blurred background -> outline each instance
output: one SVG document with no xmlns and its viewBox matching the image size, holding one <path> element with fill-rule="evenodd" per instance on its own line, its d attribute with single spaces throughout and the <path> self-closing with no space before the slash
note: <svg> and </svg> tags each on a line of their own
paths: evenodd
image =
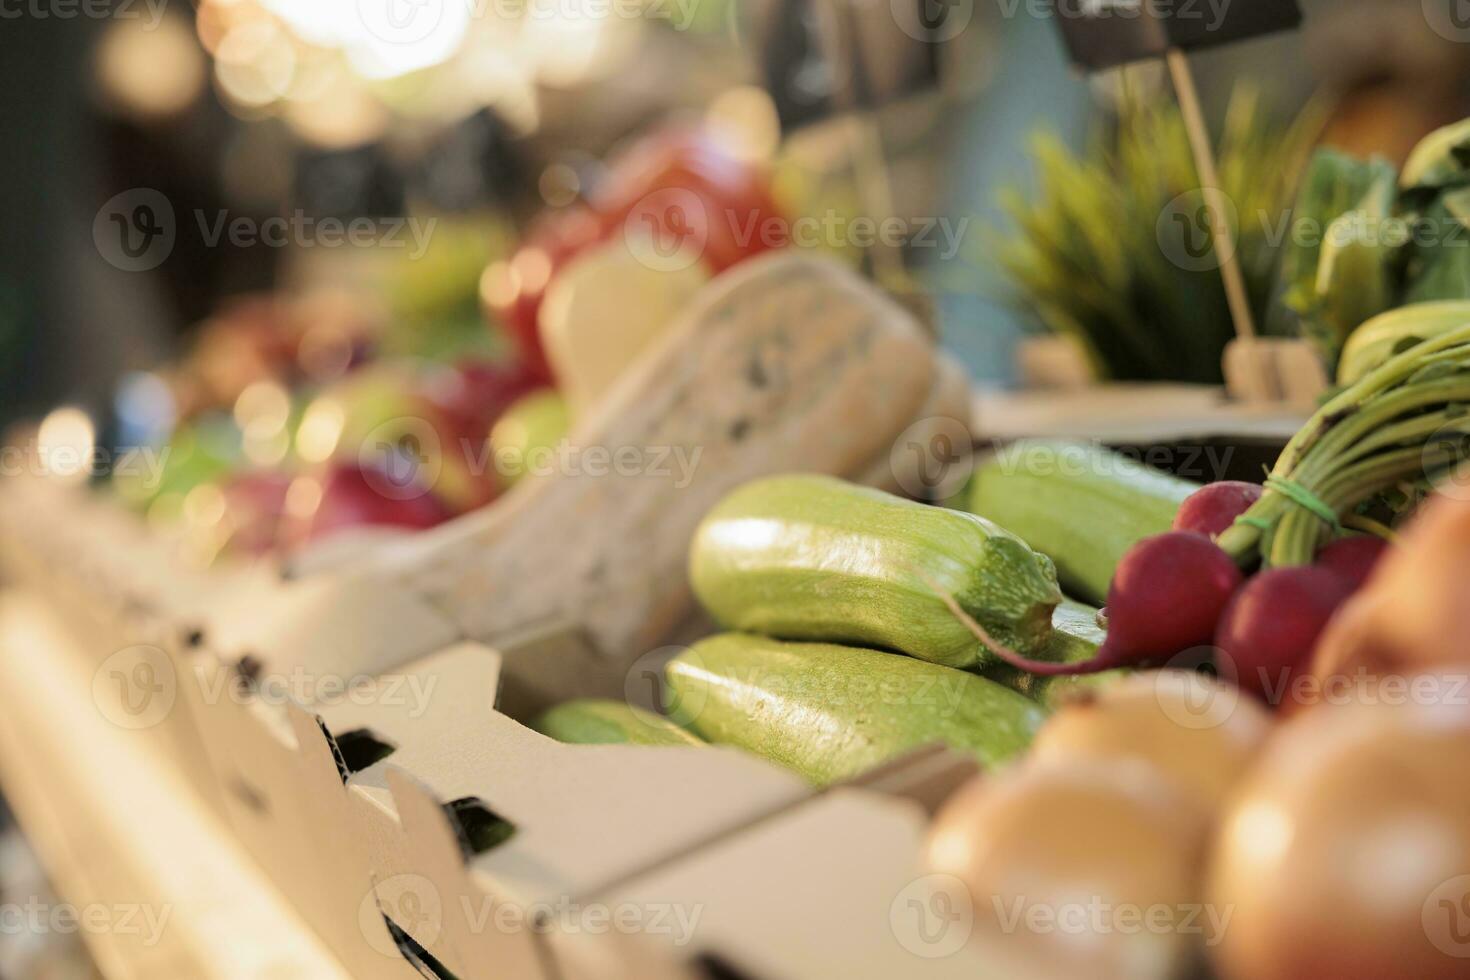
<svg viewBox="0 0 1470 980">
<path fill-rule="evenodd" d="M 427 526 L 488 501 L 500 486 L 452 485 L 416 509 L 358 497 L 341 476 L 294 478 L 331 457 L 346 428 L 414 414 L 483 442 L 495 421 L 554 380 L 536 331 L 542 295 L 570 257 L 632 222 L 645 202 L 667 192 L 751 217 L 747 236 L 705 242 L 706 274 L 786 243 L 821 250 L 863 269 L 916 308 L 980 381 L 1013 386 L 1058 371 L 1028 361 L 1021 341 L 1045 334 L 1078 340 L 1090 379 L 1216 382 L 1230 323 L 1216 269 L 1172 257 L 1158 218 L 1198 181 L 1164 69 L 1149 62 L 1088 77 L 1070 65 L 1050 4 L 1036 0 L 605 0 L 0 0 L 0 426 L 47 413 L 51 437 L 121 448 L 170 444 L 178 470 L 123 496 L 153 517 L 204 527 L 200 553 L 271 551 L 282 539 L 282 512 L 316 514 L 309 536 L 343 524 Z M 1193 55 L 1227 190 L 1244 215 L 1288 209 L 1306 155 L 1322 144 L 1400 164 L 1426 133 L 1470 115 L 1470 16 L 1458 0 L 1303 0 L 1303 28 Z M 42 949 L 23 936 L 1 935 L 0 976 L 89 976 L 73 941 Z M 1241 250 L 1253 301 L 1265 311 L 1284 289 L 1273 243 L 1242 221 Z M 521 410 L 519 441 L 552 442 L 566 427 L 566 407 L 539 402 Z M 0 840 L 0 864 L 17 895 L 44 888 L 22 842 Z M 340 382 L 360 364 L 413 362 L 413 379 L 368 375 L 383 391 L 341 393 Z M 409 389 L 436 406 L 392 400 Z M 874 227 L 898 218 L 892 237 Z"/>
<path fill-rule="evenodd" d="M 449 1 L 431 26 L 376 24 L 371 3 L 279 0 L 6 0 L 0 38 L 4 143 L 0 148 L 0 366 L 5 419 L 67 401 L 99 402 L 125 374 L 158 365 L 233 299 L 300 287 L 356 289 L 365 282 L 421 319 L 476 317 L 477 267 L 504 256 L 538 213 L 568 208 L 588 192 L 613 149 L 674 117 L 712 116 L 737 132 L 743 153 L 774 166 L 783 205 L 798 212 L 862 208 L 854 174 L 855 140 L 833 100 L 835 67 L 812 53 L 802 5 L 705 0 L 651 0 L 602 16 L 596 3 L 480 0 Z M 982 378 L 1013 378 L 1012 346 L 1024 324 L 990 238 L 1013 227 L 999 192 L 1037 186 L 1033 135 L 1045 131 L 1075 149 L 1115 116 L 1118 72 L 1089 81 L 1069 67 L 1052 18 L 1036 3 L 965 3 L 966 29 L 930 47 L 935 61 L 887 78 L 878 114 L 898 212 L 972 220 L 958 254 L 914 247 L 907 259 L 936 294 L 944 336 Z M 1430 21 L 1419 0 L 1312 0 L 1304 30 L 1196 55 L 1205 101 L 1219 121 L 1238 80 L 1258 85 L 1262 112 L 1289 119 L 1315 94 L 1331 94 L 1330 138 L 1348 148 L 1399 158 L 1429 129 L 1466 114 L 1470 48 Z M 437 216 L 439 232 L 411 275 L 379 247 L 310 248 L 207 241 L 218 218 Z M 156 189 L 172 204 L 177 232 L 168 260 L 140 273 L 115 267 L 93 241 L 96 218 L 114 196 L 139 188 Z M 869 69 L 912 57 L 892 30 L 863 50 Z M 1143 90 L 1161 88 L 1157 67 L 1131 69 Z"/>
</svg>

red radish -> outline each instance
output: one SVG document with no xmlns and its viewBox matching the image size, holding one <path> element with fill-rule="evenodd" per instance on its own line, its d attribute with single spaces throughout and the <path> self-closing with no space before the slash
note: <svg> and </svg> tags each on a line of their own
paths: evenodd
<svg viewBox="0 0 1470 980">
<path fill-rule="evenodd" d="M 1334 613 L 1353 591 L 1351 583 L 1341 574 L 1322 567 L 1304 566 L 1272 569 L 1259 573 L 1235 596 L 1220 623 L 1214 643 L 1233 662 L 1237 685 L 1278 706 L 1295 676 L 1307 666 L 1319 638 Z"/>
<path fill-rule="evenodd" d="M 1316 566 L 1333 571 L 1346 579 L 1355 591 L 1365 584 L 1379 561 L 1391 546 L 1386 540 L 1372 536 L 1353 536 L 1332 542 L 1319 551 L 1315 562 Z"/>
<path fill-rule="evenodd" d="M 1223 533 L 1243 514 L 1261 498 L 1265 489 L 1260 485 L 1238 481 L 1223 481 L 1206 485 L 1184 500 L 1172 525 L 1175 531 L 1193 531 L 1213 538 Z"/>
<path fill-rule="evenodd" d="M 1094 659 L 1070 664 L 1029 660 L 996 643 L 966 615 L 960 617 L 998 657 L 1015 668 L 1040 676 L 1090 674 L 1162 659 L 1211 641 L 1221 616 L 1242 581 L 1243 575 L 1230 556 L 1202 534 L 1175 531 L 1147 538 L 1135 544 L 1119 562 L 1109 589 L 1107 608 L 1108 635 Z"/>
</svg>

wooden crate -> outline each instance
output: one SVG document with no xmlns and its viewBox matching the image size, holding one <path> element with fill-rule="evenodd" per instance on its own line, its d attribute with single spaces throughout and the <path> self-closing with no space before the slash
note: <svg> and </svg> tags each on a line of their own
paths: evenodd
<svg viewBox="0 0 1470 980">
<path fill-rule="evenodd" d="M 729 750 L 560 746 L 519 723 L 552 702 L 580 695 L 623 696 L 660 648 L 701 630 L 683 574 L 695 524 L 715 500 L 746 479 L 791 470 L 826 472 L 905 489 L 913 459 L 894 448 L 936 426 L 966 425 L 969 401 L 963 374 L 944 360 L 910 316 L 850 273 L 804 257 L 753 262 L 712 285 L 662 346 L 645 357 L 576 439 L 585 446 L 681 447 L 704 457 L 690 484 L 678 488 L 637 474 L 566 473 L 523 486 L 492 507 L 395 545 L 340 547 L 286 579 L 259 568 L 190 572 L 171 546 L 107 503 L 39 481 L 16 481 L 0 494 L 0 529 L 6 573 L 26 591 L 91 628 L 74 653 L 84 672 L 118 687 L 100 713 L 214 812 L 351 977 L 634 975 L 651 957 L 676 976 L 701 967 L 680 947 L 574 930 L 542 909 L 620 901 L 620 892 L 759 827 L 787 827 L 788 814 L 828 814 L 815 825 L 799 819 L 779 839 L 816 833 L 814 875 L 841 853 L 857 867 L 870 847 L 885 855 L 884 874 L 915 857 L 923 810 L 903 805 L 904 819 L 885 825 L 879 814 L 896 812 L 891 793 L 853 789 L 839 808 L 808 810 L 814 793 L 788 773 Z M 829 976 L 822 958 L 852 976 L 888 976 L 892 943 L 838 929 L 782 954 L 778 933 L 756 930 L 740 943 L 770 950 L 772 977 Z M 740 899 L 714 863 L 700 885 L 729 908 Z M 148 834 L 128 819 L 128 792 L 119 792 L 118 833 Z M 863 834 L 845 827 L 855 809 L 874 815 Z M 738 941 L 724 918 L 710 949 Z M 890 879 L 858 874 L 851 883 L 860 890 Z M 868 835 L 883 825 L 895 834 L 887 844 Z M 22 675 L 5 675 L 11 694 L 24 688 Z M 493 913 L 504 908 L 520 918 L 508 926 Z"/>
</svg>

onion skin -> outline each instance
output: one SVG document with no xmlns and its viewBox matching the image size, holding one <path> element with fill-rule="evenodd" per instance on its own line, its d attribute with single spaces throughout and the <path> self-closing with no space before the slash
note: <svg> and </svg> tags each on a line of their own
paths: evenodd
<svg viewBox="0 0 1470 980">
<path fill-rule="evenodd" d="M 1470 796 L 1470 710 L 1461 688 L 1459 698 L 1354 704 L 1306 714 L 1283 727 L 1222 818 L 1206 894 L 1211 905 L 1234 912 L 1211 954 L 1221 980 L 1301 980 L 1318 977 L 1336 980 L 1461 980 L 1470 974 L 1470 918 Z M 1449 916 L 1464 908 L 1458 941 Z M 1439 681 L 1441 693 L 1454 693 L 1457 685 L 1426 676 Z"/>
<path fill-rule="evenodd" d="M 1024 765 L 973 782 L 950 799 L 937 818 L 925 850 L 929 871 L 950 874 L 965 882 L 972 896 L 975 920 L 973 938 L 983 958 L 993 961 L 995 977 L 1086 977 L 1090 980 L 1163 980 L 1187 974 L 1196 961 L 1198 936 L 1189 933 L 1183 910 L 1198 902 L 1207 823 L 1205 814 L 1148 766 L 1113 760 Z M 1162 928 L 1128 930 L 1112 926 L 1114 913 L 1161 908 L 1167 919 Z M 1108 910 L 1100 920 L 1073 916 L 1093 907 Z M 1037 926 L 1035 916 L 1047 917 L 1070 928 Z"/>
<path fill-rule="evenodd" d="M 1427 501 L 1402 535 L 1400 543 L 1381 560 L 1367 586 L 1339 612 L 1322 637 L 1314 656 L 1312 671 L 1319 683 L 1343 677 L 1414 673 L 1458 665 L 1470 669 L 1470 561 L 1470 499 L 1439 494 Z"/>
<path fill-rule="evenodd" d="M 1166 670 L 1128 676 L 1105 689 L 1072 699 L 1050 718 L 1033 741 L 1028 764 L 1044 764 L 1058 758 L 1100 762 L 1110 759 L 1137 759 L 1155 767 L 1207 811 L 1215 812 L 1249 767 L 1274 726 L 1271 716 L 1260 703 L 1231 685 L 1192 671 Z"/>
</svg>

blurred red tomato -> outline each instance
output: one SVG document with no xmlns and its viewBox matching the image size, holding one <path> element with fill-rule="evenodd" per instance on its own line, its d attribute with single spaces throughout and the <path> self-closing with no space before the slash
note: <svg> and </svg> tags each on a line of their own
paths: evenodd
<svg viewBox="0 0 1470 980">
<path fill-rule="evenodd" d="M 590 209 L 579 206 L 559 211 L 546 213 L 533 224 L 523 243 L 511 260 L 492 264 L 481 279 L 481 300 L 488 313 L 505 328 L 522 353 L 531 375 L 541 381 L 551 381 L 552 373 L 541 347 L 537 326 L 537 317 L 546 289 L 555 273 L 579 253 L 605 237 L 604 225 Z"/>
<path fill-rule="evenodd" d="M 788 225 L 774 203 L 766 174 L 733 156 L 720 142 L 701 130 L 662 134 L 636 146 L 615 164 L 610 177 L 593 198 L 594 207 L 610 224 L 610 232 L 651 238 L 658 255 L 665 256 L 680 249 L 691 250 L 715 275 L 748 258 L 787 245 Z"/>
<path fill-rule="evenodd" d="M 788 244 L 789 225 L 774 202 L 767 174 L 733 155 L 716 139 L 702 130 L 681 129 L 658 134 L 637 144 L 615 160 L 605 181 L 590 197 L 590 207 L 580 205 L 545 215 L 535 223 L 521 248 L 509 262 L 492 264 L 481 283 L 485 308 L 507 328 L 534 369 L 550 379 L 551 374 L 540 344 L 537 317 L 547 286 L 559 270 L 588 247 L 624 234 L 636 253 L 654 264 L 703 262 L 715 275 L 746 259 Z"/>
</svg>

